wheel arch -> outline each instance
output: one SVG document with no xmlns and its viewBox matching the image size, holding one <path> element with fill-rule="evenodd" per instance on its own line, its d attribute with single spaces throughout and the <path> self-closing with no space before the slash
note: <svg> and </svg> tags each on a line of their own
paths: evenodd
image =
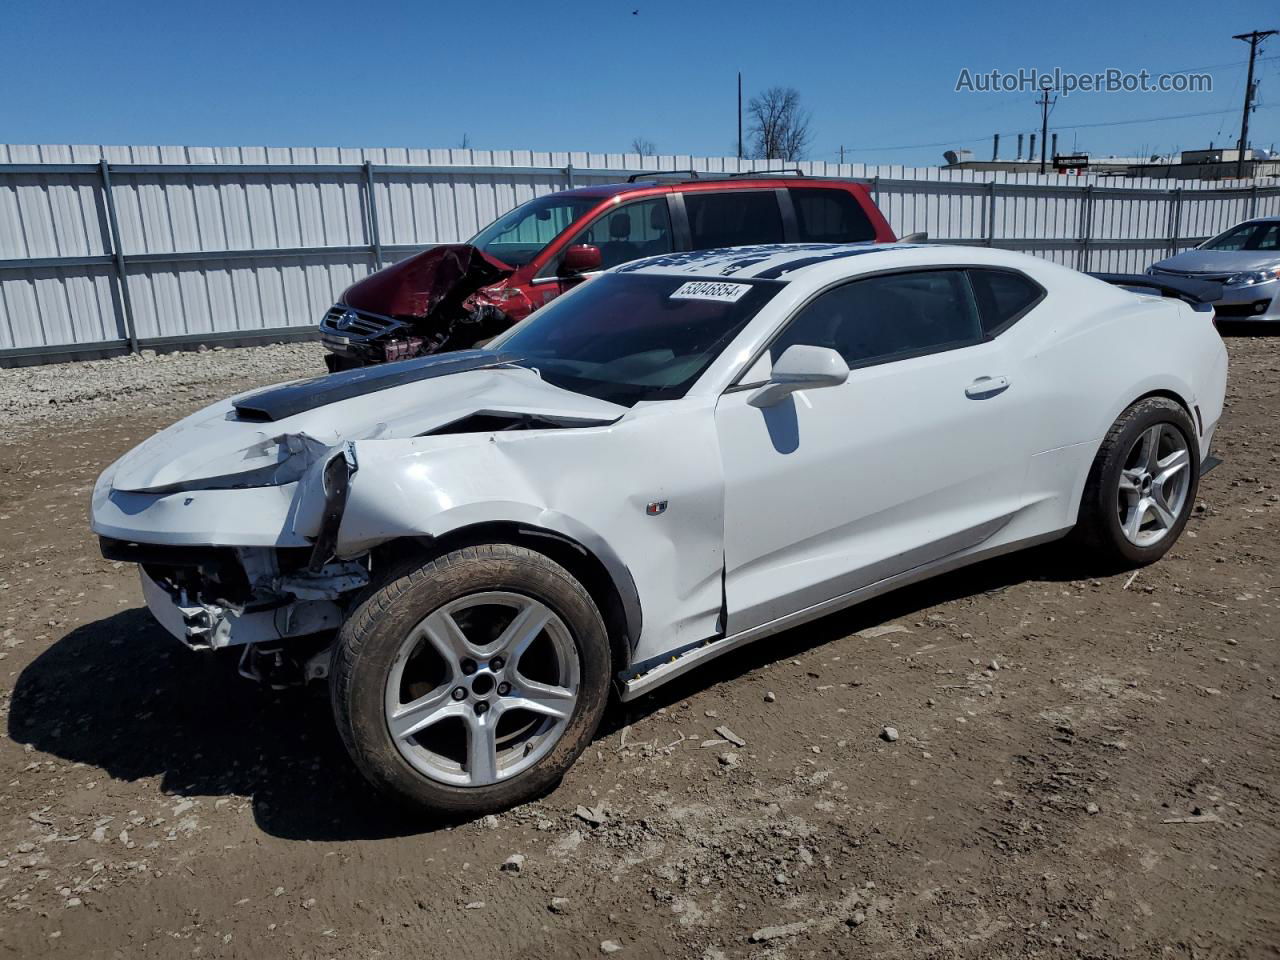
<svg viewBox="0 0 1280 960">
<path fill-rule="evenodd" d="M 606 625 L 615 674 L 625 669 L 631 661 L 631 653 L 642 627 L 642 611 L 637 590 L 629 573 L 616 557 L 610 565 L 584 544 L 566 533 L 523 522 L 510 520 L 492 520 L 461 525 L 434 536 L 402 536 L 383 542 L 370 551 L 378 566 L 388 566 L 412 560 L 426 562 L 448 552 L 484 543 L 505 543 L 526 548 L 545 555 L 568 570 L 591 595 Z"/>
<path fill-rule="evenodd" d="M 1195 393 L 1190 384 L 1175 375 L 1166 374 L 1159 377 L 1150 377 L 1136 384 L 1130 384 L 1122 391 L 1108 392 L 1111 402 L 1097 411 L 1098 421 L 1094 421 L 1091 428 L 1091 437 L 1096 438 L 1095 451 L 1099 448 L 1112 426 L 1128 409 L 1145 400 L 1158 397 L 1173 401 L 1188 415 L 1196 431 L 1197 448 L 1203 435 L 1204 427 L 1200 417 Z"/>
<path fill-rule="evenodd" d="M 1158 397 L 1166 398 L 1175 402 L 1181 407 L 1191 421 L 1197 432 L 1197 443 L 1203 434 L 1204 428 L 1198 405 L 1190 402 L 1176 390 L 1165 388 L 1161 388 L 1148 391 L 1125 405 L 1123 409 L 1116 414 L 1117 418 L 1127 409 L 1145 400 Z"/>
<path fill-rule="evenodd" d="M 1151 388 L 1126 402 L 1113 412 L 1103 429 L 1103 433 L 1092 447 L 1092 454 L 1083 474 L 1078 479 L 1073 497 L 1075 505 L 1074 522 L 1078 522 L 1083 507 L 1089 479 L 1092 473 L 1099 452 L 1112 425 L 1124 415 L 1125 411 L 1147 399 L 1162 398 L 1170 400 L 1177 404 L 1188 417 L 1196 431 L 1194 444 L 1198 458 L 1204 429 L 1198 406 L 1188 401 L 1182 391 L 1165 386 Z"/>
</svg>

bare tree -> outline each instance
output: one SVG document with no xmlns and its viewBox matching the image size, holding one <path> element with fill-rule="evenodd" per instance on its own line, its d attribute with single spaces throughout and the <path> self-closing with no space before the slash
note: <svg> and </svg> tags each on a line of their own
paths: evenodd
<svg viewBox="0 0 1280 960">
<path fill-rule="evenodd" d="M 657 145 L 652 141 L 642 136 L 638 136 L 632 139 L 630 147 L 630 152 L 634 154 L 638 154 L 642 156 L 655 156 L 657 152 Z"/>
<path fill-rule="evenodd" d="M 762 93 L 752 97 L 748 105 L 750 146 L 754 158 L 796 161 L 803 158 L 812 138 L 809 112 L 801 108 L 799 91 L 789 87 L 772 87 Z"/>
</svg>

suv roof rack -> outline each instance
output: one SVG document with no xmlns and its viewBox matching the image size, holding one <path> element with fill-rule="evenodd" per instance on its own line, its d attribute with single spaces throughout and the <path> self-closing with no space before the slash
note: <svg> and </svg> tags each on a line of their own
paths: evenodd
<svg viewBox="0 0 1280 960">
<path fill-rule="evenodd" d="M 700 179 L 699 171 L 689 169 L 687 170 L 657 171 L 649 171 L 633 174 L 628 177 L 626 182 L 633 183 L 644 180 L 654 180 L 660 178 L 673 178 Z"/>
<path fill-rule="evenodd" d="M 791 174 L 802 177 L 808 176 L 804 172 L 798 168 L 776 168 L 772 169 L 741 171 L 725 174 L 729 177 L 748 177 L 764 175 L 781 174 Z"/>
</svg>

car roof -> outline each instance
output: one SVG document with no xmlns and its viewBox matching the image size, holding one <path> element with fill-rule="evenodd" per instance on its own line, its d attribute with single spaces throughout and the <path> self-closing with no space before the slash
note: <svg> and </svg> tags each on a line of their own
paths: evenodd
<svg viewBox="0 0 1280 960">
<path fill-rule="evenodd" d="M 1035 257 L 1006 250 L 958 245 L 860 242 L 840 244 L 820 243 L 768 244 L 670 253 L 626 263 L 610 271 L 619 274 L 631 273 L 681 275 L 694 279 L 794 281 L 802 278 L 818 280 L 900 268 L 975 265 L 999 267 L 1037 274 L 1067 269 Z"/>
</svg>

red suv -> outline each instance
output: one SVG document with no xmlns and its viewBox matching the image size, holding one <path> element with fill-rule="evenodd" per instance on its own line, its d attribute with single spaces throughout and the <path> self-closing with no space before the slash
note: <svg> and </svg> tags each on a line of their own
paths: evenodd
<svg viewBox="0 0 1280 960">
<path fill-rule="evenodd" d="M 349 287 L 319 325 L 330 371 L 473 346 L 490 338 L 584 279 L 623 262 L 681 251 L 759 244 L 818 242 L 895 242 L 895 236 L 863 185 L 851 181 L 756 174 L 707 178 L 691 174 L 681 180 L 665 174 L 643 174 L 626 183 L 583 187 L 539 197 L 516 207 L 479 232 L 469 243 L 438 245 L 373 274 Z"/>
</svg>

